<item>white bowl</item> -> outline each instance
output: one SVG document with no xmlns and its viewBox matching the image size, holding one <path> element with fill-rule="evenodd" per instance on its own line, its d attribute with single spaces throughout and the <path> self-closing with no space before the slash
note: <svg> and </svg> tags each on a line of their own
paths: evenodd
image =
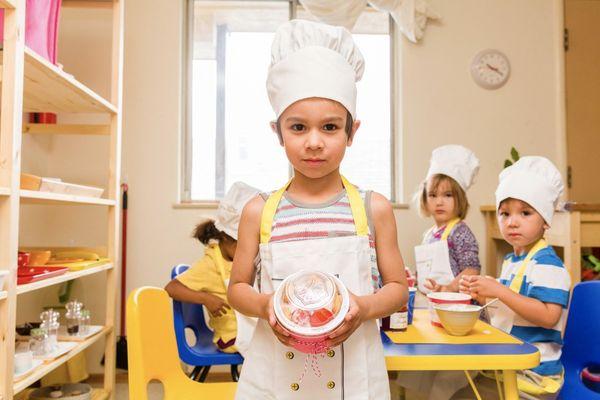
<svg viewBox="0 0 600 400">
<path fill-rule="evenodd" d="M 471 296 L 467 294 L 455 292 L 432 292 L 427 295 L 429 302 L 429 307 L 431 322 L 433 325 L 441 327 L 442 325 L 433 307 L 438 304 L 471 304 Z"/>
<path fill-rule="evenodd" d="M 478 319 L 481 311 L 481 307 L 476 305 L 458 304 L 435 304 L 434 308 L 444 329 L 451 335 L 458 336 L 463 336 L 467 334 L 471 331 Z"/>
</svg>

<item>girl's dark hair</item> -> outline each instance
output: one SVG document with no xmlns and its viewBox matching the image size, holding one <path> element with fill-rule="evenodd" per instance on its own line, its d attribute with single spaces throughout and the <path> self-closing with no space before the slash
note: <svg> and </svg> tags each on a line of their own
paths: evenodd
<svg viewBox="0 0 600 400">
<path fill-rule="evenodd" d="M 225 239 L 234 240 L 224 232 L 217 229 L 213 220 L 209 220 L 207 221 L 196 225 L 192 234 L 192 237 L 200 241 L 203 245 L 208 245 L 211 239 L 214 240 L 221 240 Z"/>
</svg>

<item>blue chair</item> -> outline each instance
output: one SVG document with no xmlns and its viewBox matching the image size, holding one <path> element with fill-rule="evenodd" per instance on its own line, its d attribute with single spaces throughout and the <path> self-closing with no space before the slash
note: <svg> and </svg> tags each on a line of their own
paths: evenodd
<svg viewBox="0 0 600 400">
<path fill-rule="evenodd" d="M 178 350 L 180 359 L 187 364 L 195 367 L 190 376 L 193 380 L 204 382 L 208 373 L 212 365 L 230 365 L 232 380 L 237 383 L 239 377 L 238 366 L 243 363 L 243 357 L 238 353 L 232 353 L 232 354 L 220 352 L 213 343 L 213 333 L 206 324 L 204 317 L 203 306 L 198 304 L 184 303 L 173 300 L 174 327 Z M 171 280 L 188 269 L 190 265 L 180 264 L 174 267 L 171 272 Z M 185 332 L 186 328 L 192 329 L 197 342 L 191 347 L 187 342 Z"/>
<path fill-rule="evenodd" d="M 574 400 L 600 399 L 600 394 L 587 388 L 582 381 L 581 372 L 586 367 L 600 367 L 600 281 L 589 281 L 577 284 L 573 291 L 565 332 L 561 360 L 565 369 L 564 384 L 558 399 Z"/>
</svg>

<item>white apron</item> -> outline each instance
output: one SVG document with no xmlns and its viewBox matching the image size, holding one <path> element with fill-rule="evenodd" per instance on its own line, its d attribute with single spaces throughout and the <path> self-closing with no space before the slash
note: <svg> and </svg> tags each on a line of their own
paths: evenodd
<svg viewBox="0 0 600 400">
<path fill-rule="evenodd" d="M 429 244 L 421 245 L 414 247 L 417 273 L 417 282 L 419 291 L 427 295 L 431 291 L 424 286 L 427 279 L 432 279 L 441 285 L 448 285 L 455 277 L 452 271 L 450 261 L 449 249 L 447 240 L 453 228 L 461 219 L 455 218 L 448 223 L 444 231 L 440 240 Z"/>
<path fill-rule="evenodd" d="M 488 309 L 490 314 L 491 322 L 493 326 L 502 330 L 508 333 L 512 330 L 515 313 L 501 301 L 497 301 L 495 305 L 491 305 Z M 547 247 L 547 243 L 542 239 L 540 239 L 529 252 L 514 277 L 510 285 L 510 289 L 515 293 L 519 293 L 521 287 L 523 282 L 525 271 L 530 261 L 540 249 Z M 505 260 L 503 266 L 507 264 L 511 260 Z"/>
<path fill-rule="evenodd" d="M 344 400 L 390 399 L 389 386 L 382 345 L 376 320 L 365 321 L 343 344 L 328 351 L 321 356 L 317 355 L 318 365 L 305 365 L 307 355 L 280 343 L 274 335 L 267 321 L 260 319 L 258 323 L 245 359 L 236 395 L 237 400 L 303 399 L 316 400 Z M 258 276 L 261 293 L 273 293 L 284 278 L 301 269 L 324 271 L 336 275 L 355 295 L 367 295 L 373 293 L 367 219 L 364 204 L 356 188 L 341 177 L 348 195 L 357 232 L 357 236 L 350 236 L 277 243 L 269 243 L 273 220 L 278 205 L 289 184 L 270 196 L 265 205 L 262 216 L 260 250 L 261 262 Z"/>
</svg>

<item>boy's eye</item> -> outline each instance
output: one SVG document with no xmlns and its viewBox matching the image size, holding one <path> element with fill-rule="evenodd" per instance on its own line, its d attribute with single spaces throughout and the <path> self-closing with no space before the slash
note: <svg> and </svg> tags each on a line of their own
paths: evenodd
<svg viewBox="0 0 600 400">
<path fill-rule="evenodd" d="M 446 195 L 444 196 L 449 197 L 453 197 L 452 194 L 452 192 L 448 192 L 444 194 Z"/>
<path fill-rule="evenodd" d="M 530 212 L 532 211 L 526 210 L 522 212 L 522 215 L 525 216 L 529 216 L 533 213 Z"/>
<path fill-rule="evenodd" d="M 323 125 L 323 130 L 326 131 L 334 131 L 338 129 L 337 125 L 331 123 Z"/>
<path fill-rule="evenodd" d="M 299 131 L 297 132 L 304 130 L 304 126 L 305 125 L 297 123 L 299 124 L 294 124 L 291 126 L 291 130 L 295 131 Z"/>
<path fill-rule="evenodd" d="M 437 197 L 436 196 L 436 194 L 434 193 L 430 193 L 429 192 L 428 197 L 433 198 Z"/>
<path fill-rule="evenodd" d="M 507 217 L 508 215 L 508 213 L 504 211 L 500 211 L 499 214 L 501 217 Z"/>
</svg>

